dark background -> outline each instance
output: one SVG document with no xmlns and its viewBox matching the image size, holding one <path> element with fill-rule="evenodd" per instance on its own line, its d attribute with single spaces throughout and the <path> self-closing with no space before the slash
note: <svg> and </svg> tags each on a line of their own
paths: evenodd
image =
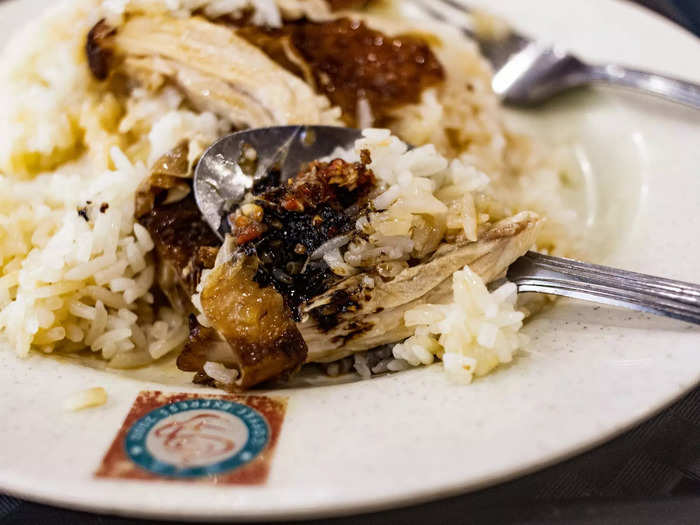
<svg viewBox="0 0 700 525">
<path fill-rule="evenodd" d="M 523 478 L 475 493 L 393 511 L 316 522 L 336 525 L 389 523 L 396 524 L 431 523 L 543 524 L 620 524 L 651 525 L 700 524 L 700 388 L 651 420 L 606 444 L 570 460 Z M 68 511 L 31 503 L 0 495 L 0 525 L 23 524 L 135 525 L 147 522 Z M 668 17 L 700 36 L 700 0 L 633 0 Z"/>
<path fill-rule="evenodd" d="M 700 0 L 627 0 L 644 5 L 672 19 L 697 35 L 700 35 Z"/>
</svg>

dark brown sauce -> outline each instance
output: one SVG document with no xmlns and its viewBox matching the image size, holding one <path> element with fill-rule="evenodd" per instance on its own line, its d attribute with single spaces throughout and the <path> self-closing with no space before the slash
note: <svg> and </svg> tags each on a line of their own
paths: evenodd
<svg viewBox="0 0 700 525">
<path fill-rule="evenodd" d="M 325 332 L 329 331 L 337 326 L 340 322 L 340 317 L 344 314 L 350 312 L 356 312 L 359 308 L 359 304 L 354 298 L 352 293 L 345 290 L 337 290 L 332 293 L 328 303 L 320 307 L 313 309 L 310 313 L 312 317 L 317 323 L 320 329 Z"/>
<path fill-rule="evenodd" d="M 337 159 L 330 162 L 313 162 L 286 183 L 265 192 L 255 201 L 260 217 L 256 218 L 250 212 L 248 216 L 236 212 L 233 222 L 233 234 L 244 253 L 257 257 L 259 264 L 254 279 L 261 287 L 272 286 L 283 296 L 295 319 L 300 320 L 299 305 L 327 290 L 338 278 L 321 258 L 311 260 L 310 255 L 328 240 L 353 231 L 358 215 L 366 203 L 368 193 L 375 183 L 374 175 L 364 163 L 349 163 Z M 371 159 L 365 154 L 368 164 Z"/>
<path fill-rule="evenodd" d="M 361 99 L 366 99 L 376 122 L 380 122 L 394 109 L 400 106 L 418 102 L 423 89 L 441 83 L 445 77 L 442 66 L 425 41 L 415 36 L 389 37 L 378 31 L 369 28 L 361 22 L 342 18 L 334 21 L 320 23 L 304 22 L 287 24 L 282 29 L 267 29 L 251 26 L 240 28 L 238 34 L 263 50 L 275 61 L 296 75 L 303 76 L 301 68 L 290 59 L 286 51 L 286 43 L 290 44 L 312 73 L 317 89 L 343 110 L 344 120 L 350 125 L 357 125 L 358 106 Z"/>
</svg>

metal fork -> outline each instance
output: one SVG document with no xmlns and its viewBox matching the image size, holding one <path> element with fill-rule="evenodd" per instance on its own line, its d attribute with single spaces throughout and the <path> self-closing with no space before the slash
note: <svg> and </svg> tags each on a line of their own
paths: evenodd
<svg viewBox="0 0 700 525">
<path fill-rule="evenodd" d="M 700 285 L 673 280 L 581 262 L 570 259 L 548 256 L 533 252 L 528 252 L 513 263 L 508 269 L 506 279 L 516 284 L 519 292 L 537 292 L 592 301 L 665 316 L 700 325 Z M 497 284 L 493 283 L 490 288 Z"/>
<path fill-rule="evenodd" d="M 408 0 L 412 5 L 430 17 L 456 27 L 479 45 L 481 52 L 493 66 L 494 72 L 492 88 L 508 105 L 527 106 L 543 102 L 557 94 L 575 87 L 592 84 L 606 84 L 635 89 L 695 108 L 700 110 L 700 85 L 691 82 L 662 75 L 611 64 L 591 65 L 556 47 L 545 45 L 512 30 L 502 37 L 493 39 L 480 35 L 467 25 L 459 22 L 459 17 L 452 17 L 447 13 L 456 13 L 468 16 L 473 11 L 457 0 Z"/>
</svg>

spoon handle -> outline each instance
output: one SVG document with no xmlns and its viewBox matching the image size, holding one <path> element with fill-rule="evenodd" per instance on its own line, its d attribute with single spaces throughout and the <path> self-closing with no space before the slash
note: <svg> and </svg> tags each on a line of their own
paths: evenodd
<svg viewBox="0 0 700 525">
<path fill-rule="evenodd" d="M 613 305 L 670 317 L 692 323 L 700 324 L 700 285 L 673 280 L 566 259 L 529 252 L 517 260 L 509 267 L 507 278 L 516 284 L 519 292 L 538 292 L 575 298 Z"/>
<path fill-rule="evenodd" d="M 700 109 L 700 85 L 687 81 L 663 75 L 612 65 L 604 66 L 591 66 L 590 71 L 594 81 L 636 89 L 677 102 L 696 109 Z"/>
</svg>

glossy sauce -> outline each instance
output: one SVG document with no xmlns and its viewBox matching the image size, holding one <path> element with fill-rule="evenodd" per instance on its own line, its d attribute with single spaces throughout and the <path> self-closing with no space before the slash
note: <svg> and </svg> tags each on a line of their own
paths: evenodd
<svg viewBox="0 0 700 525">
<path fill-rule="evenodd" d="M 322 23 L 305 22 L 287 25 L 280 29 L 266 29 L 250 26 L 238 29 L 238 34 L 260 48 L 279 64 L 299 76 L 303 76 L 303 69 L 290 58 L 285 40 L 309 68 L 317 89 L 343 110 L 343 117 L 348 125 L 357 125 L 358 105 L 362 99 L 366 100 L 376 123 L 380 123 L 397 107 L 419 101 L 422 91 L 443 81 L 445 76 L 442 66 L 426 42 L 415 36 L 389 37 L 378 31 L 368 28 L 363 22 L 342 18 L 333 21 Z"/>
</svg>

